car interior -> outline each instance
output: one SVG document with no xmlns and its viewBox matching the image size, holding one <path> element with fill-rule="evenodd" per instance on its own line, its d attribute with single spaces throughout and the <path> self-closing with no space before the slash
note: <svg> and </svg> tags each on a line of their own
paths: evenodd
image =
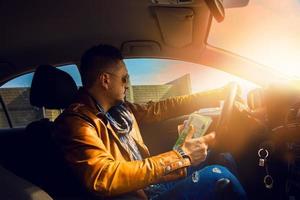
<svg viewBox="0 0 300 200">
<path fill-rule="evenodd" d="M 245 189 L 249 199 L 300 199 L 300 136 L 300 93 L 298 80 L 287 83 L 272 83 L 272 80 L 282 79 L 283 75 L 254 61 L 208 44 L 207 40 L 213 19 L 221 24 L 226 18 L 226 10 L 246 7 L 251 0 L 122 0 L 50 1 L 40 1 L 0 0 L 0 22 L 1 26 L 0 37 L 0 86 L 4 85 L 15 78 L 34 71 L 29 96 L 30 105 L 39 110 L 54 109 L 61 111 L 71 103 L 78 89 L 74 79 L 68 73 L 58 68 L 63 65 L 75 64 L 80 68 L 80 57 L 85 50 L 97 44 L 109 44 L 119 48 L 126 59 L 149 58 L 170 59 L 205 65 L 237 76 L 255 83 L 258 87 L 248 92 L 246 99 L 247 115 L 232 115 L 238 108 L 235 104 L 238 86 L 232 83 L 220 113 L 212 114 L 213 122 L 208 131 L 217 131 L 220 151 L 230 152 L 235 159 L 238 171 L 238 177 Z M 0 111 L 8 126 L 0 129 L 0 199 L 91 199 L 89 195 L 70 171 L 51 136 L 54 122 L 44 115 L 38 120 L 31 121 L 21 127 L 14 127 L 0 87 Z M 152 124 L 141 124 L 142 135 L 152 155 L 158 154 L 170 150 L 178 137 L 177 126 L 187 119 L 189 115 L 185 115 Z"/>
</svg>

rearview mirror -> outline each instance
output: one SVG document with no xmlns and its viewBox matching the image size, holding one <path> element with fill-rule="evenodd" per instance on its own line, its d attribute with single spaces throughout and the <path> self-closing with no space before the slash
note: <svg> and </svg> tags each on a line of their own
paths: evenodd
<svg viewBox="0 0 300 200">
<path fill-rule="evenodd" d="M 211 13 L 215 19 L 219 22 L 223 21 L 225 17 L 225 13 L 224 6 L 222 0 L 205 0 L 205 1 L 207 5 L 210 10 Z"/>
<path fill-rule="evenodd" d="M 222 22 L 224 20 L 225 16 L 225 8 L 230 8 L 243 7 L 248 5 L 249 1 L 250 0 L 205 0 L 205 1 L 211 12 L 213 16 L 218 22 Z"/>
<path fill-rule="evenodd" d="M 223 0 L 223 4 L 224 8 L 230 8 L 243 7 L 247 6 L 249 2 L 249 0 Z"/>
</svg>

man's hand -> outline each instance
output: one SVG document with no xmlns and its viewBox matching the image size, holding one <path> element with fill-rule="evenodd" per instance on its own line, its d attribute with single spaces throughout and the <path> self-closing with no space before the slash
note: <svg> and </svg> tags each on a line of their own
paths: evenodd
<svg viewBox="0 0 300 200">
<path fill-rule="evenodd" d="M 243 104 L 245 104 L 245 102 L 243 98 L 242 97 L 242 89 L 240 85 L 238 84 L 237 92 L 236 94 L 235 101 L 237 101 Z M 232 87 L 232 83 L 230 83 L 226 84 L 226 85 L 222 87 L 223 92 L 221 93 L 223 93 L 222 96 L 223 96 L 222 99 L 225 100 L 225 99 L 229 93 Z"/>
<path fill-rule="evenodd" d="M 215 133 L 213 132 L 199 138 L 192 138 L 195 131 L 192 125 L 190 128 L 187 136 L 181 148 L 187 154 L 191 160 L 191 165 L 196 166 L 198 165 L 206 159 L 207 153 L 208 144 L 212 142 L 213 141 L 215 137 Z M 179 130 L 182 129 L 183 125 L 182 127 L 179 127 Z"/>
</svg>

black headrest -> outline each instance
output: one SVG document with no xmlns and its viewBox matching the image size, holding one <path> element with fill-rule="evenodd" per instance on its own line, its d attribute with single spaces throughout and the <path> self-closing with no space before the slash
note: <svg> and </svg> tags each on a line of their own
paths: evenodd
<svg viewBox="0 0 300 200">
<path fill-rule="evenodd" d="M 67 107 L 71 103 L 75 96 L 77 91 L 77 87 L 75 82 L 71 76 L 65 72 L 54 67 L 50 65 L 41 65 L 35 71 L 31 86 L 30 95 L 30 101 L 31 105 L 38 107 L 44 107 L 48 109 L 62 109 Z"/>
</svg>

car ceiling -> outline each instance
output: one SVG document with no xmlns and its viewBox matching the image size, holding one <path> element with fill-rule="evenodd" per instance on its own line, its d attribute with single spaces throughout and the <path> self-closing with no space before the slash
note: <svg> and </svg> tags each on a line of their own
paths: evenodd
<svg viewBox="0 0 300 200">
<path fill-rule="evenodd" d="M 25 1 L 17 0 L 0 0 L 0 21 L 1 25 L 0 38 L 0 83 L 26 71 L 31 70 L 41 64 L 49 64 L 58 65 L 68 63 L 78 63 L 81 55 L 87 48 L 100 43 L 111 44 L 121 49 L 126 58 L 148 57 L 177 59 L 211 66 L 240 76 L 260 84 L 264 84 L 266 76 L 258 75 L 253 75 L 253 71 L 261 71 L 260 75 L 274 73 L 251 61 L 228 52 L 207 45 L 206 40 L 212 19 L 211 13 L 204 0 L 194 0 L 190 3 L 186 3 L 179 5 L 160 5 L 148 0 L 51 0 L 29 0 Z"/>
</svg>

